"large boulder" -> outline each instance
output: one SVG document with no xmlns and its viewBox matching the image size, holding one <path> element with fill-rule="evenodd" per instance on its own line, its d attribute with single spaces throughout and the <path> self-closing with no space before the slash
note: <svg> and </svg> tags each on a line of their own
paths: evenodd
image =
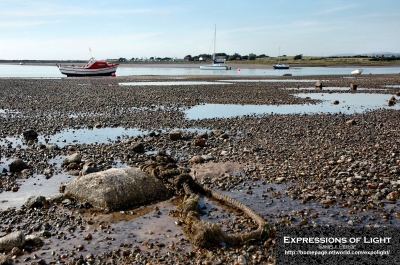
<svg viewBox="0 0 400 265">
<path fill-rule="evenodd" d="M 8 251 L 14 248 L 15 247 L 21 248 L 24 246 L 25 242 L 25 237 L 23 232 L 21 231 L 15 231 L 17 232 L 13 232 L 1 238 L 0 239 L 0 250 L 4 251 Z"/>
<path fill-rule="evenodd" d="M 168 190 L 161 181 L 153 176 L 146 173 L 137 168 L 114 168 L 104 171 L 85 175 L 70 182 L 65 185 L 64 196 L 80 201 L 82 203 L 88 203 L 95 207 L 106 210 L 113 211 L 131 208 L 144 205 L 156 201 L 168 199 L 169 194 Z"/>
</svg>

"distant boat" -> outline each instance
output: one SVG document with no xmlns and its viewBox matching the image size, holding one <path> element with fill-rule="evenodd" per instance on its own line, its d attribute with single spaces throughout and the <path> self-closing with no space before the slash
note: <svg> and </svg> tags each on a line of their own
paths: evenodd
<svg viewBox="0 0 400 265">
<path fill-rule="evenodd" d="M 209 65 L 202 65 L 200 66 L 200 70 L 230 70 L 231 68 L 226 65 L 224 59 L 224 62 L 217 62 L 215 57 L 216 41 L 216 27 L 215 25 L 214 40 L 214 47 L 213 60 L 213 64 Z"/>
<path fill-rule="evenodd" d="M 289 69 L 289 65 L 285 65 L 285 64 L 278 63 L 277 65 L 273 65 L 274 69 Z"/>
<path fill-rule="evenodd" d="M 353 75 L 360 75 L 363 71 L 363 69 L 357 69 L 353 71 L 350 73 Z"/>
<path fill-rule="evenodd" d="M 67 75 L 67 77 L 74 76 L 110 76 L 115 75 L 116 69 L 117 71 L 118 64 L 110 63 L 107 62 L 103 60 L 96 60 L 96 59 L 92 57 L 86 63 L 81 66 L 73 66 L 75 65 L 65 66 L 57 65 L 61 73 Z"/>
<path fill-rule="evenodd" d="M 279 57 L 278 55 L 279 60 L 277 65 L 273 65 L 274 69 L 280 70 L 278 69 L 289 69 L 289 65 L 281 64 L 280 61 L 280 46 L 279 49 Z"/>
</svg>

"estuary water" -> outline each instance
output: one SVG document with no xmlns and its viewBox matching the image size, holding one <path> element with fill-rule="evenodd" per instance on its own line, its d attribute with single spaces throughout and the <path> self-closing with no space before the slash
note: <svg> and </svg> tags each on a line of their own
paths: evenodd
<svg viewBox="0 0 400 265">
<path fill-rule="evenodd" d="M 261 66 L 260 69 L 251 68 L 232 66 L 230 70 L 200 70 L 199 65 L 187 67 L 179 67 L 173 66 L 169 67 L 165 65 L 152 67 L 148 65 L 143 66 L 137 65 L 132 66 L 126 65 L 122 65 L 117 69 L 116 76 L 123 76 L 146 75 L 159 75 L 164 76 L 183 75 L 208 75 L 243 76 L 281 76 L 285 74 L 291 74 L 295 76 L 326 75 L 350 75 L 350 72 L 358 67 L 293 67 L 287 70 L 277 70 L 265 68 L 265 66 Z M 8 64 L 0 64 L 0 78 L 14 77 L 33 78 L 56 78 L 67 77 L 61 74 L 56 66 L 46 65 L 30 65 Z M 400 73 L 400 67 L 364 67 L 363 75 L 368 74 L 396 74 Z"/>
</svg>

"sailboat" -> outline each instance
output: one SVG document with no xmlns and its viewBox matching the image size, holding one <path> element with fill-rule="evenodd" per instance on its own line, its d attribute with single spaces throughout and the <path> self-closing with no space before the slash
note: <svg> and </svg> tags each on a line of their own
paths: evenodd
<svg viewBox="0 0 400 265">
<path fill-rule="evenodd" d="M 277 65 L 273 65 L 274 69 L 289 69 L 289 65 L 281 64 L 280 61 L 280 46 L 279 48 L 279 60 Z"/>
<path fill-rule="evenodd" d="M 202 65 L 200 66 L 200 70 L 228 70 L 231 68 L 227 66 L 225 64 L 225 59 L 224 62 L 217 62 L 215 58 L 216 40 L 216 26 L 215 24 L 214 41 L 214 47 L 213 60 L 213 64 L 209 65 Z"/>
</svg>

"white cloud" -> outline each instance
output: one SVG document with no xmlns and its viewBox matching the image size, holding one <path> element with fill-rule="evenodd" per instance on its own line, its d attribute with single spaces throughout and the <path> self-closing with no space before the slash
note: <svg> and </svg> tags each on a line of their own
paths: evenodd
<svg viewBox="0 0 400 265">
<path fill-rule="evenodd" d="M 42 25 L 59 23 L 62 21 L 60 20 L 51 20 L 47 21 L 12 21 L 0 22 L 0 28 L 24 28 L 37 26 Z"/>
</svg>

